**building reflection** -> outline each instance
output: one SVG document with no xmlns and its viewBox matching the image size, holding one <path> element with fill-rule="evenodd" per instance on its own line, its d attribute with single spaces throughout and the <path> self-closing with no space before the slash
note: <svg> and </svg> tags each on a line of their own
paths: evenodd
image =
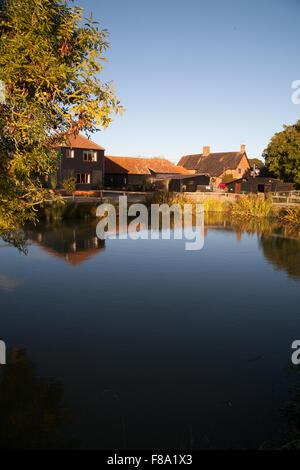
<svg viewBox="0 0 300 470">
<path fill-rule="evenodd" d="M 35 244 L 39 245 L 42 249 L 53 256 L 57 257 L 74 266 L 79 265 L 105 250 L 105 241 L 99 239 L 96 235 L 96 223 L 92 222 L 84 223 L 77 221 L 73 223 L 66 223 L 59 225 L 39 225 L 37 229 L 27 231 L 28 238 Z"/>
<path fill-rule="evenodd" d="M 267 261 L 279 269 L 283 269 L 292 277 L 300 278 L 299 268 L 300 264 L 300 230 L 291 232 L 287 227 L 275 221 L 265 218 L 258 220 L 254 218 L 239 220 L 224 217 L 223 213 L 206 213 L 204 223 L 204 236 L 206 237 L 210 230 L 230 231 L 235 233 L 237 244 L 241 241 L 243 233 L 257 236 L 259 245 Z M 38 245 L 48 253 L 63 260 L 74 267 L 105 251 L 105 241 L 98 238 L 96 234 L 97 220 L 85 222 L 79 220 L 60 224 L 45 225 L 39 224 L 37 228 L 32 228 L 26 232 L 27 237 L 33 243 Z M 121 225 L 117 221 L 116 230 L 116 235 L 130 231 L 130 227 Z M 151 229 L 151 223 L 148 227 L 138 226 L 141 231 Z M 175 228 L 173 224 L 171 219 L 171 228 Z"/>
</svg>

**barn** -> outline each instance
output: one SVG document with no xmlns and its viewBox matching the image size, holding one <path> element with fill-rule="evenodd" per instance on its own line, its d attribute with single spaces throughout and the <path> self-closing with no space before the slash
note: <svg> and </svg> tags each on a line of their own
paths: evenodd
<svg viewBox="0 0 300 470">
<path fill-rule="evenodd" d="M 228 188 L 229 192 L 238 193 L 259 193 L 278 192 L 293 191 L 294 187 L 293 183 L 285 183 L 277 179 L 273 178 L 248 176 L 243 178 L 237 179 L 229 183 L 226 183 L 226 187 Z"/>
</svg>

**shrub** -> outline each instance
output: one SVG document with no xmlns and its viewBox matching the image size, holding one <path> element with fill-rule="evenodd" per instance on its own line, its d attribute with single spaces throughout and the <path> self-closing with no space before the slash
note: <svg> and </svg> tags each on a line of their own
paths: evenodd
<svg viewBox="0 0 300 470">
<path fill-rule="evenodd" d="M 55 173 L 50 176 L 50 181 L 52 189 L 56 189 L 57 187 L 57 174 Z"/>
<path fill-rule="evenodd" d="M 63 180 L 61 185 L 63 189 L 68 191 L 72 191 L 76 189 L 76 178 L 74 177 L 70 177 Z"/>
</svg>

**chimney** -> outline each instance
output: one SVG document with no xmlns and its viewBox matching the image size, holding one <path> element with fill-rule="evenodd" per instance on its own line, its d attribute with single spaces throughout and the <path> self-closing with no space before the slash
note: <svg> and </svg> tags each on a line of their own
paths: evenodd
<svg viewBox="0 0 300 470">
<path fill-rule="evenodd" d="M 241 153 L 244 153 L 245 151 L 245 144 L 242 144 L 241 147 Z"/>
<path fill-rule="evenodd" d="M 208 156 L 210 153 L 210 146 L 203 146 L 203 156 Z"/>
</svg>

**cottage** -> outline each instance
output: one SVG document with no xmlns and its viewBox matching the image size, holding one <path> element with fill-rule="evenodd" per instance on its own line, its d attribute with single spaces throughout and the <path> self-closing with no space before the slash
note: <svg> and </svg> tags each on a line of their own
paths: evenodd
<svg viewBox="0 0 300 470">
<path fill-rule="evenodd" d="M 75 137 L 71 135 L 68 138 L 66 144 L 57 146 L 58 157 L 57 182 L 57 186 L 60 187 L 63 181 L 71 177 L 76 177 L 76 189 L 83 190 L 96 189 L 103 185 L 104 179 L 104 148 L 95 143 L 89 139 L 80 134 Z M 51 181 L 46 177 L 46 182 L 48 187 L 51 187 Z"/>
<path fill-rule="evenodd" d="M 178 164 L 186 169 L 198 174 L 207 175 L 211 178 L 211 187 L 216 188 L 224 180 L 241 178 L 251 170 L 251 167 L 246 154 L 245 145 L 241 145 L 241 148 L 239 152 L 232 152 L 210 153 L 210 146 L 203 146 L 203 154 L 188 155 L 181 158 Z"/>
<path fill-rule="evenodd" d="M 227 189 L 228 187 L 229 192 L 240 193 L 257 193 L 280 192 L 284 192 L 293 191 L 294 187 L 293 183 L 285 183 L 279 180 L 274 178 L 260 177 L 246 176 L 248 177 L 240 178 L 226 184 Z"/>
<path fill-rule="evenodd" d="M 173 164 L 167 160 L 158 158 L 139 158 L 127 157 L 105 156 L 105 186 L 109 188 L 115 188 L 134 189 L 139 190 L 144 189 L 147 182 L 150 184 L 154 182 L 158 179 L 165 178 L 180 174 L 191 174 L 191 172 L 182 167 Z"/>
</svg>

